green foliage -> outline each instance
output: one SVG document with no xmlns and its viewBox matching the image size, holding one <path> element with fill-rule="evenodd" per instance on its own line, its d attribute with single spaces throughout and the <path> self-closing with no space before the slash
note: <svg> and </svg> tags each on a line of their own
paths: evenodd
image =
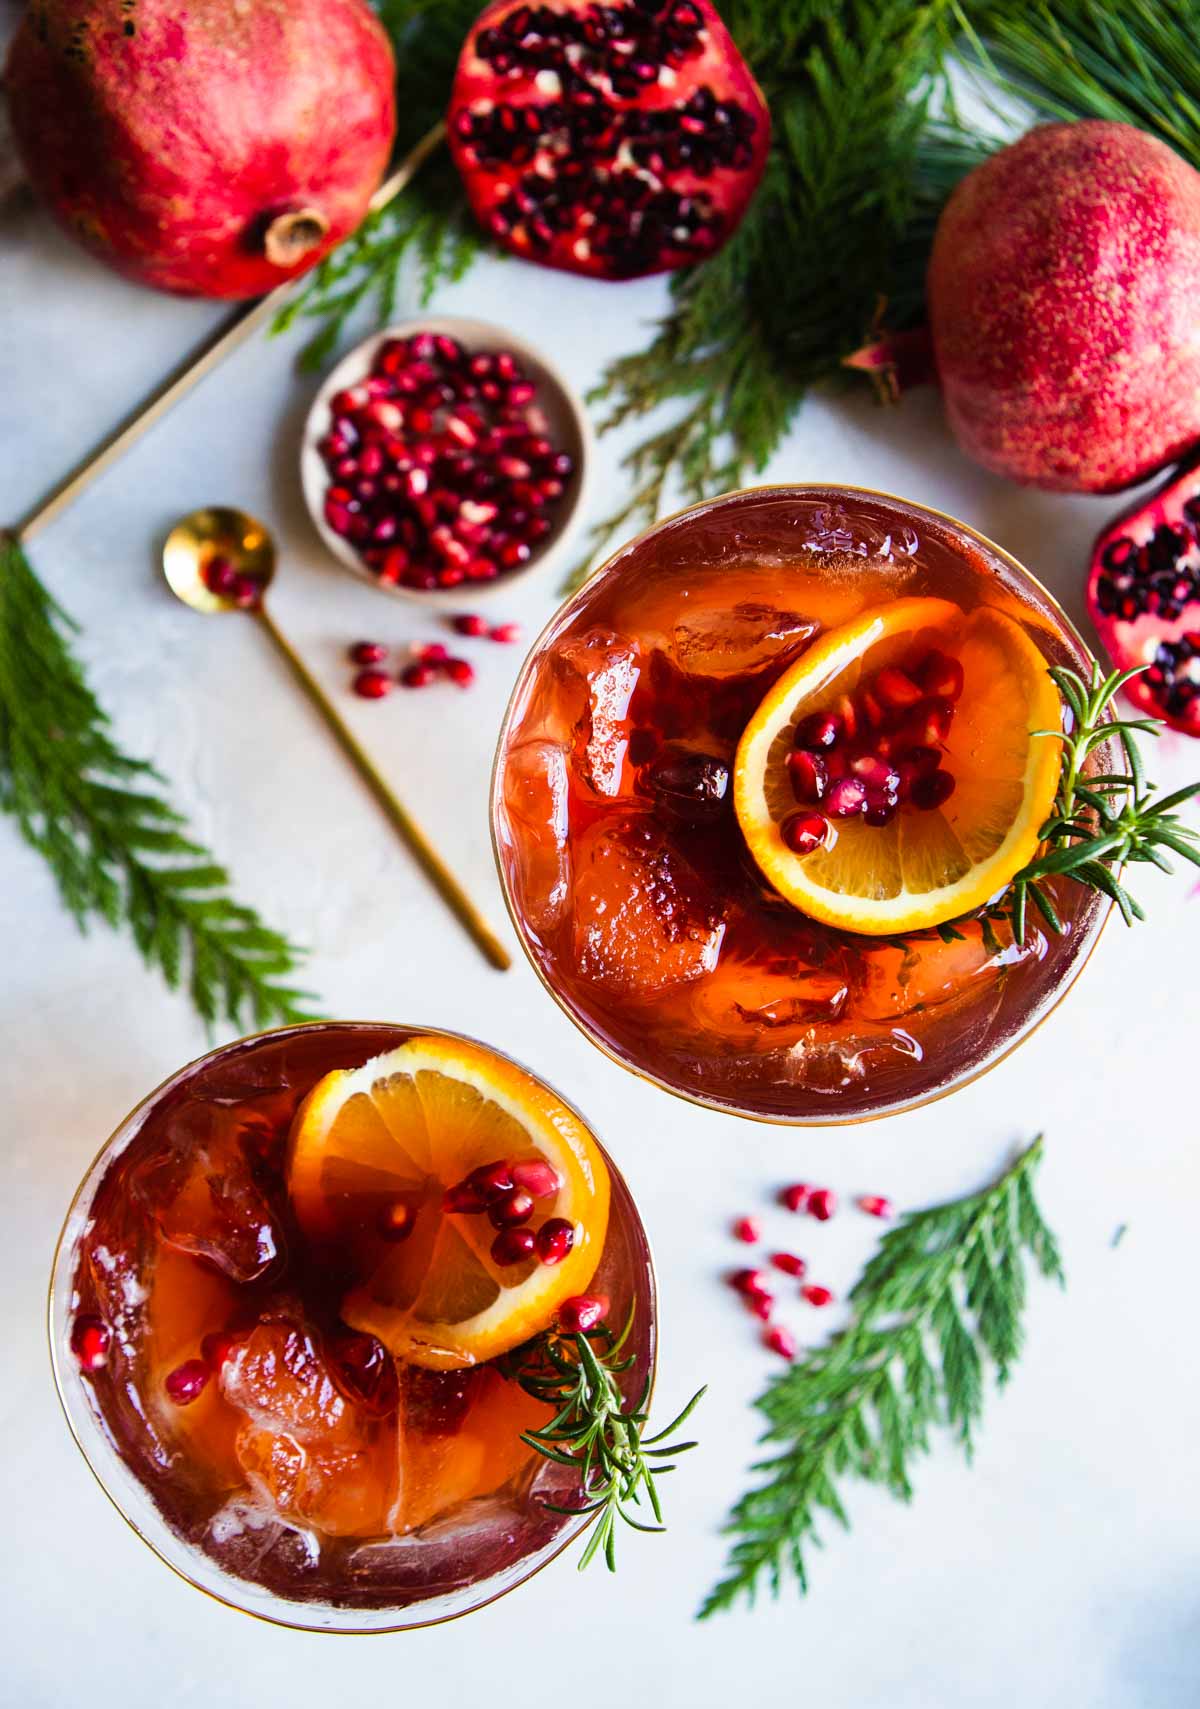
<svg viewBox="0 0 1200 1709">
<path fill-rule="evenodd" d="M 1016 875 L 1002 906 L 1011 919 L 1016 942 L 1023 942 L 1029 902 L 1033 903 L 1050 929 L 1058 934 L 1063 928 L 1044 881 L 1063 875 L 1111 897 L 1128 925 L 1146 916 L 1120 879 L 1125 864 L 1151 863 L 1169 874 L 1173 869 L 1165 851 L 1169 851 L 1200 867 L 1200 833 L 1180 821 L 1175 809 L 1200 792 L 1200 781 L 1155 800 L 1135 738 L 1139 734 L 1158 737 L 1164 725 L 1152 719 L 1117 719 L 1113 706 L 1118 691 L 1147 667 L 1138 667 L 1104 677 L 1094 661 L 1089 682 L 1071 669 L 1056 668 L 1049 671 L 1071 715 L 1069 732 L 1045 731 L 1038 735 L 1062 743 L 1061 774 L 1053 812 L 1041 831 L 1043 846 L 1034 860 Z M 1120 745 L 1127 770 L 1113 773 L 1087 771 L 1090 755 L 1114 740 Z"/>
<path fill-rule="evenodd" d="M 674 1469 L 674 1458 L 695 1446 L 694 1441 L 663 1445 L 683 1424 L 705 1393 L 703 1387 L 665 1429 L 650 1437 L 644 1436 L 650 1387 L 648 1378 L 636 1403 L 626 1404 L 618 1378 L 633 1366 L 633 1356 L 620 1357 L 633 1323 L 633 1308 L 622 1334 L 616 1337 L 606 1326 L 574 1335 L 547 1331 L 514 1355 L 513 1374 L 530 1396 L 556 1409 L 548 1424 L 523 1436 L 522 1440 L 544 1457 L 577 1473 L 581 1502 L 566 1508 L 550 1505 L 552 1511 L 598 1515 L 578 1564 L 581 1571 L 600 1553 L 614 1572 L 617 1520 L 640 1532 L 664 1531 L 656 1478 Z M 643 1495 L 656 1522 L 650 1525 L 629 1510 L 641 1505 Z"/>
<path fill-rule="evenodd" d="M 808 1549 L 818 1545 L 822 1515 L 850 1524 L 838 1485 L 851 1477 L 878 1484 L 905 1503 L 911 1499 L 913 1462 L 929 1451 L 933 1429 L 948 1428 L 969 1458 L 983 1410 L 988 1363 L 999 1385 L 1006 1383 L 1021 1349 L 1027 1257 L 1045 1277 L 1063 1282 L 1059 1252 L 1033 1197 L 1032 1180 L 1043 1151 L 1039 1137 L 997 1182 L 968 1197 L 907 1215 L 887 1234 L 850 1295 L 853 1313 L 849 1326 L 774 1380 L 756 1404 L 768 1423 L 764 1440 L 780 1450 L 753 1467 L 764 1479 L 737 1502 L 726 1529 L 735 1537 L 725 1576 L 703 1602 L 701 1618 L 753 1597 L 764 1583 L 777 1595 L 788 1575 L 806 1592 Z"/>
<path fill-rule="evenodd" d="M 252 910 L 227 896 L 228 875 L 203 848 L 183 835 L 181 818 L 149 787 L 159 780 L 150 765 L 121 753 L 65 639 L 67 620 L 38 582 L 17 540 L 0 534 L 0 808 L 13 816 L 25 840 L 47 860 L 65 904 L 82 928 L 96 917 L 129 928 L 147 964 L 158 969 L 172 989 L 184 984 L 205 1022 L 269 1024 L 303 1018 L 299 1005 L 304 995 L 286 982 L 299 953 Z"/>
</svg>

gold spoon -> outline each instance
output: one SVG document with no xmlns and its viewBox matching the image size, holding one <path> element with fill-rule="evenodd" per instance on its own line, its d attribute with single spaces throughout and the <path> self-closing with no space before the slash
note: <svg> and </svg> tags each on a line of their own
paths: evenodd
<svg viewBox="0 0 1200 1709">
<path fill-rule="evenodd" d="M 503 971 L 511 966 L 510 956 L 365 752 L 311 673 L 269 616 L 264 597 L 276 571 L 276 551 L 272 536 L 262 524 L 241 510 L 209 506 L 186 515 L 172 529 L 163 547 L 163 571 L 170 588 L 183 603 L 205 615 L 244 610 L 256 618 L 418 862 L 491 965 Z"/>
</svg>

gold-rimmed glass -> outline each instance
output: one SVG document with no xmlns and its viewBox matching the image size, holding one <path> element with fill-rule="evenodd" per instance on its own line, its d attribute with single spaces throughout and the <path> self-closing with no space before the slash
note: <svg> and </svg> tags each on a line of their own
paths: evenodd
<svg viewBox="0 0 1200 1709">
<path fill-rule="evenodd" d="M 825 596 L 869 576 L 874 600 L 928 592 L 966 606 L 993 604 L 1017 620 L 1050 665 L 1090 669 L 1088 648 L 1062 609 L 1029 571 L 976 530 L 928 507 L 865 489 L 814 484 L 747 489 L 683 510 L 622 547 L 559 609 L 533 647 L 517 680 L 501 729 L 492 784 L 492 840 L 506 902 L 526 955 L 554 1000 L 601 1050 L 632 1072 L 696 1103 L 775 1123 L 823 1124 L 863 1120 L 920 1105 L 972 1080 L 1015 1048 L 1063 997 L 1087 959 L 1111 910 L 1107 898 L 1072 884 L 1066 901 L 1066 932 L 1058 939 L 1031 921 L 1029 950 L 1001 950 L 988 981 L 986 1004 L 980 980 L 967 1002 L 923 1002 L 883 1030 L 856 1022 L 853 984 L 844 1010 L 819 1027 L 797 1026 L 743 1045 L 705 1018 L 705 977 L 680 994 L 667 1026 L 662 1004 L 583 976 L 570 927 L 577 808 L 592 822 L 609 810 L 645 811 L 646 801 L 627 793 L 628 765 L 614 799 L 579 788 L 579 662 L 589 637 L 604 633 L 639 650 L 637 670 L 651 674 L 662 657 L 679 670 L 679 624 L 695 635 L 698 616 L 726 611 L 741 622 L 759 609 L 792 614 L 838 603 Z M 558 885 L 567 901 L 555 918 L 543 907 L 530 874 L 555 837 L 532 836 L 513 755 L 532 753 L 529 742 L 561 747 L 571 788 L 564 795 L 566 865 Z M 851 962 L 879 957 L 878 940 L 844 937 Z M 796 935 L 802 922 L 777 904 L 770 918 L 781 932 Z M 831 959 L 839 946 L 813 925 L 813 956 Z M 936 976 L 940 948 L 918 947 Z M 698 668 L 689 692 L 706 694 L 704 670 Z M 638 706 L 635 691 L 628 699 L 632 721 Z"/>
<path fill-rule="evenodd" d="M 318 1595 L 305 1595 L 302 1575 L 295 1595 L 284 1594 L 272 1573 L 265 1583 L 223 1561 L 181 1519 L 182 1508 L 172 1500 L 171 1473 L 148 1479 L 146 1457 L 128 1434 L 128 1412 L 118 1420 L 100 1385 L 82 1372 L 70 1346 L 80 1252 L 98 1194 L 111 1169 L 163 1111 L 187 1096 L 233 1099 L 279 1085 L 300 1092 L 330 1068 L 355 1066 L 413 1037 L 446 1030 L 383 1023 L 333 1022 L 283 1028 L 229 1044 L 180 1069 L 144 1099 L 101 1148 L 73 1198 L 56 1249 L 49 1296 L 49 1342 L 55 1382 L 71 1434 L 104 1492 L 135 1533 L 183 1580 L 222 1603 L 273 1623 L 306 1630 L 363 1633 L 404 1630 L 458 1618 L 506 1594 L 538 1572 L 577 1538 L 590 1517 L 549 1511 L 546 1501 L 565 1501 L 561 1473 L 531 1452 L 526 1465 L 495 1497 L 479 1498 L 420 1527 L 389 1557 L 386 1547 L 367 1558 L 361 1571 Z M 611 1206 L 607 1238 L 594 1286 L 610 1296 L 612 1321 L 621 1321 L 637 1301 L 629 1347 L 635 1363 L 625 1379 L 630 1391 L 653 1377 L 656 1355 L 656 1285 L 648 1238 L 624 1179 L 605 1152 L 611 1176 Z"/>
</svg>

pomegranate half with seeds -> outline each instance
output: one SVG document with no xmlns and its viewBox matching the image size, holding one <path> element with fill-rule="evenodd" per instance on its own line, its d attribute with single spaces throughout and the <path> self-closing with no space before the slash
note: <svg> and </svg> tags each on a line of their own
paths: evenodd
<svg viewBox="0 0 1200 1709">
<path fill-rule="evenodd" d="M 448 116 L 450 146 L 478 219 L 501 244 L 529 260 L 602 278 L 625 279 L 671 269 L 706 258 L 728 238 L 742 217 L 764 170 L 770 137 L 769 117 L 762 93 L 710 0 L 553 0 L 541 6 L 497 0 L 480 16 L 461 53 Z"/>
<path fill-rule="evenodd" d="M 1125 691 L 1136 707 L 1188 735 L 1200 736 L 1200 460 L 1199 456 L 1150 496 L 1123 512 L 1101 534 L 1093 551 L 1088 587 L 1088 606 L 1103 646 L 1117 669 L 1144 667 L 1143 674 L 1131 680 Z"/>
</svg>

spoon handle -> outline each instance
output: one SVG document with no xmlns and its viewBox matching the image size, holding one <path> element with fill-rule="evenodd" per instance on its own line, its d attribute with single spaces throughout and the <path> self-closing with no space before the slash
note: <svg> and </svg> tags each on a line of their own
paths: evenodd
<svg viewBox="0 0 1200 1709">
<path fill-rule="evenodd" d="M 257 608 L 257 617 L 299 683 L 435 887 L 492 966 L 502 971 L 511 967 L 511 957 L 395 794 L 297 653 L 273 621 L 263 604 Z"/>
</svg>

